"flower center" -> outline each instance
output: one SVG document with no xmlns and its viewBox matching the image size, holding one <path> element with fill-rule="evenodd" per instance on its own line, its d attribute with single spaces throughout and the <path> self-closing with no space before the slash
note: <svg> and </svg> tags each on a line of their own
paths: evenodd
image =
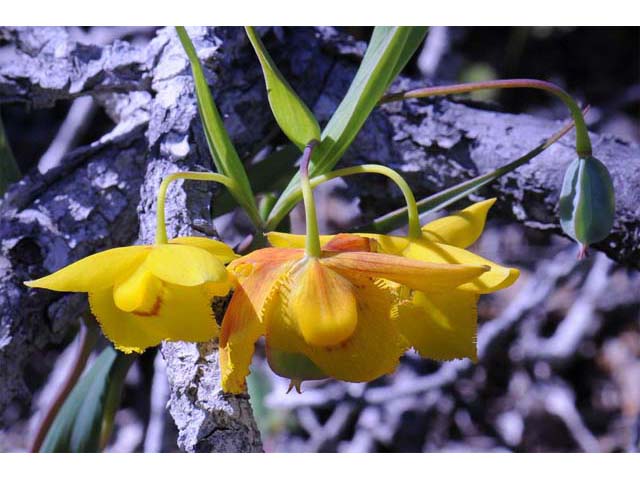
<svg viewBox="0 0 640 480">
<path fill-rule="evenodd" d="M 353 286 L 348 280 L 324 265 L 317 258 L 307 258 L 301 262 L 291 275 L 291 286 L 287 306 L 287 313 L 296 323 L 304 340 L 311 345 L 323 347 L 330 347 L 341 343 L 348 339 L 356 329 L 358 317 L 357 303 Z"/>
<path fill-rule="evenodd" d="M 138 315 L 145 316 L 156 316 L 162 304 L 163 282 L 152 274 L 142 263 L 130 276 L 115 284 L 113 291 L 114 302 L 119 309 L 128 312 L 132 312 Z"/>
<path fill-rule="evenodd" d="M 135 310 L 131 312 L 133 314 L 137 316 L 146 317 L 152 317 L 158 315 L 162 305 L 163 299 L 160 294 L 156 299 L 153 305 L 149 311 Z"/>
</svg>

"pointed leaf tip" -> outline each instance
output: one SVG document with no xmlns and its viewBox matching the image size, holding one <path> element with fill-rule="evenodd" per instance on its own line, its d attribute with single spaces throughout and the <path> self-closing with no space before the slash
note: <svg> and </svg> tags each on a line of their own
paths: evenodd
<svg viewBox="0 0 640 480">
<path fill-rule="evenodd" d="M 287 137 L 302 151 L 311 140 L 319 140 L 321 133 L 319 124 L 309 109 L 296 93 L 281 73 L 266 49 L 260 38 L 252 27 L 244 27 L 260 62 L 264 76 L 270 105 L 274 116 L 278 124 Z"/>
</svg>

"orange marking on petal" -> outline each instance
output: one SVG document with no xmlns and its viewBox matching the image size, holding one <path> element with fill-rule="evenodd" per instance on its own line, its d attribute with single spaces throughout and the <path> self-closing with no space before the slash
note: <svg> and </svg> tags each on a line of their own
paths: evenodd
<svg viewBox="0 0 640 480">
<path fill-rule="evenodd" d="M 137 316 L 145 317 L 149 317 L 158 316 L 159 312 L 162 305 L 162 295 L 159 295 L 156 299 L 152 307 L 149 311 L 132 311 L 131 313 Z"/>
<path fill-rule="evenodd" d="M 490 267 L 483 265 L 469 265 L 434 263 L 411 259 L 399 256 L 378 253 L 360 252 L 340 252 L 321 259 L 324 264 L 354 281 L 356 276 L 365 277 L 383 278 L 419 290 L 429 291 L 433 289 L 438 289 L 454 287 L 477 277 L 483 273 L 490 270 Z"/>
<path fill-rule="evenodd" d="M 229 269 L 234 271 L 241 265 L 252 264 L 259 265 L 272 266 L 286 263 L 288 261 L 298 259 L 304 256 L 304 249 L 298 249 L 269 247 L 254 251 L 240 258 L 235 260 L 229 264 Z"/>
<path fill-rule="evenodd" d="M 257 319 L 258 315 L 255 311 L 251 302 L 246 292 L 242 286 L 238 285 L 235 289 L 229 304 L 227 307 L 223 321 L 220 336 L 220 346 L 224 348 L 232 334 L 242 330 L 250 319 Z"/>
<path fill-rule="evenodd" d="M 377 242 L 372 239 L 351 234 L 342 233 L 334 236 L 322 249 L 322 250 L 330 252 L 336 252 L 357 251 L 370 252 L 377 251 Z"/>
</svg>

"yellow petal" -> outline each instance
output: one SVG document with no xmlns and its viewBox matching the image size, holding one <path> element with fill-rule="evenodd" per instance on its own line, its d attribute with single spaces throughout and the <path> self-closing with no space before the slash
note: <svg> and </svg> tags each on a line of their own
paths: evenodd
<svg viewBox="0 0 640 480">
<path fill-rule="evenodd" d="M 382 235 L 370 234 L 362 234 L 341 233 L 333 235 L 320 235 L 320 243 L 323 251 L 337 252 L 344 251 L 378 251 L 378 246 L 375 240 L 378 237 L 382 237 Z M 280 248 L 304 248 L 306 240 L 305 235 L 297 235 L 278 232 L 270 232 L 266 234 L 271 245 Z"/>
<path fill-rule="evenodd" d="M 332 346 L 340 343 L 349 338 L 356 328 L 357 320 L 357 307 L 352 284 L 339 274 L 324 266 L 316 259 L 308 259 L 302 263 L 296 271 L 292 273 L 287 313 L 298 326 L 303 337 L 308 344 L 316 346 Z"/>
<path fill-rule="evenodd" d="M 304 249 L 275 248 L 263 248 L 252 252 L 233 261 L 228 266 L 229 270 L 235 273 L 241 277 L 247 276 L 241 272 L 245 271 L 251 272 L 257 266 L 264 266 L 268 268 L 277 268 L 289 262 L 294 262 L 305 255 Z"/>
<path fill-rule="evenodd" d="M 487 213 L 497 199 L 494 198 L 476 203 L 452 215 L 443 217 L 429 223 L 422 228 L 423 236 L 428 240 L 452 245 L 461 248 L 466 248 L 475 242 L 479 237 L 484 229 Z"/>
<path fill-rule="evenodd" d="M 279 232 L 270 232 L 266 234 L 269 243 L 274 247 L 283 248 L 304 248 L 305 246 L 306 236 Z M 331 240 L 335 235 L 320 235 L 320 241 L 322 247 Z"/>
<path fill-rule="evenodd" d="M 249 299 L 258 315 L 261 315 L 266 298 L 272 291 L 275 284 L 279 282 L 284 273 L 300 259 L 304 256 L 304 250 L 277 248 L 267 248 L 254 251 L 232 262 L 228 267 L 247 293 Z"/>
<path fill-rule="evenodd" d="M 118 309 L 114 302 L 112 289 L 104 289 L 99 291 L 89 293 L 89 301 L 92 312 L 98 321 L 106 337 L 111 340 L 116 348 L 126 353 L 136 352 L 141 353 L 147 348 L 159 344 L 168 334 L 154 318 L 136 315 Z"/>
<path fill-rule="evenodd" d="M 233 285 L 231 281 L 231 277 L 229 274 L 228 277 L 225 281 L 219 282 L 205 282 L 202 286 L 210 297 L 223 297 L 227 295 L 231 289 Z"/>
<path fill-rule="evenodd" d="M 230 246 L 222 242 L 203 237 L 177 237 L 169 241 L 170 244 L 188 245 L 206 250 L 217 258 L 222 262 L 226 264 L 239 257 Z"/>
<path fill-rule="evenodd" d="M 220 363 L 223 391 L 230 393 L 241 393 L 246 390 L 245 379 L 249 371 L 255 343 L 265 330 L 261 315 L 265 302 L 276 288 L 284 272 L 291 262 L 290 257 L 298 258 L 304 253 L 296 251 L 284 251 L 275 249 L 258 250 L 231 263 L 228 268 L 237 276 L 238 282 L 223 320 L 220 341 Z"/>
<path fill-rule="evenodd" d="M 405 302 L 399 306 L 399 327 L 401 332 L 412 346 L 421 356 L 441 361 L 463 358 L 477 359 L 476 339 L 477 333 L 477 294 L 454 290 L 444 293 L 429 293 L 415 292 L 411 301 Z"/>
<path fill-rule="evenodd" d="M 320 242 L 323 249 L 340 235 L 351 235 L 376 241 L 376 248 L 370 250 L 395 255 L 401 255 L 403 250 L 407 247 L 409 241 L 406 237 L 402 237 L 379 234 L 367 233 L 359 233 L 355 234 L 320 235 Z M 305 235 L 297 235 L 278 232 L 270 232 L 265 235 L 267 235 L 269 243 L 275 247 L 284 248 L 305 248 Z M 340 249 L 337 251 L 345 251 Z"/>
<path fill-rule="evenodd" d="M 188 287 L 165 284 L 163 303 L 158 316 L 158 321 L 167 325 L 168 335 L 164 340 L 175 341 L 201 342 L 211 340 L 218 337 L 219 329 L 212 307 L 212 298 L 206 286 Z"/>
<path fill-rule="evenodd" d="M 267 351 L 273 351 L 300 354 L 308 359 L 318 374 L 322 373 L 337 379 L 355 382 L 369 381 L 391 372 L 395 369 L 403 352 L 408 346 L 405 339 L 399 333 L 396 320 L 392 315 L 393 300 L 389 291 L 376 287 L 372 282 L 357 283 L 356 294 L 358 313 L 358 321 L 354 333 L 345 341 L 338 345 L 327 347 L 309 345 L 302 336 L 297 326 L 286 313 L 288 289 L 281 289 L 280 294 L 274 295 L 265 307 L 264 315 L 267 331 Z"/>
<path fill-rule="evenodd" d="M 148 270 L 143 262 L 131 275 L 116 283 L 113 290 L 114 302 L 118 308 L 127 312 L 131 312 L 135 310 L 144 311 L 151 311 L 153 308 L 162 292 L 163 285 L 161 280 L 156 277 Z"/>
<path fill-rule="evenodd" d="M 246 291 L 242 285 L 238 285 L 227 308 L 222 324 L 219 353 L 222 389 L 228 393 L 239 394 L 246 390 L 246 377 L 249 373 L 249 369 L 254 351 L 256 341 L 264 334 L 264 327 Z"/>
<path fill-rule="evenodd" d="M 378 252 L 394 255 L 403 255 L 403 252 L 410 243 L 410 240 L 406 237 L 401 237 L 388 235 L 378 234 L 362 233 L 361 236 L 374 240 L 378 247 Z"/>
<path fill-rule="evenodd" d="M 227 278 L 227 272 L 222 262 L 206 250 L 194 246 L 174 244 L 155 245 L 145 262 L 147 267 L 155 276 L 168 283 L 185 286 L 193 286 L 200 285 L 206 282 L 225 282 Z"/>
<path fill-rule="evenodd" d="M 144 260 L 151 250 L 151 246 L 131 246 L 111 249 L 88 256 L 52 274 L 36 280 L 25 282 L 28 287 L 44 288 L 57 291 L 82 292 L 104 289 L 113 285 L 119 278 L 128 276 Z"/>
<path fill-rule="evenodd" d="M 472 279 L 476 278 L 490 268 L 482 264 L 458 265 L 426 262 L 398 256 L 378 253 L 360 252 L 343 252 L 322 259 L 322 263 L 350 279 L 364 276 L 386 279 L 420 291 L 435 291 L 455 287 Z"/>
<path fill-rule="evenodd" d="M 452 246 L 439 243 L 423 241 L 419 243 L 411 243 L 404 251 L 404 255 L 409 258 L 430 262 L 447 264 L 480 265 L 488 265 L 491 269 L 478 277 L 460 285 L 458 289 L 476 293 L 488 293 L 508 287 L 516 281 L 519 275 L 519 270 L 502 266 L 466 250 Z"/>
<path fill-rule="evenodd" d="M 211 299 L 203 287 L 186 287 L 164 284 L 154 310 L 143 312 L 126 312 L 119 309 L 114 302 L 112 288 L 88 293 L 91 309 L 101 326 L 104 333 L 114 344 L 116 348 L 126 353 L 140 352 L 165 340 L 176 341 L 180 340 L 198 342 L 211 340 L 217 336 L 218 329 L 211 306 Z"/>
</svg>

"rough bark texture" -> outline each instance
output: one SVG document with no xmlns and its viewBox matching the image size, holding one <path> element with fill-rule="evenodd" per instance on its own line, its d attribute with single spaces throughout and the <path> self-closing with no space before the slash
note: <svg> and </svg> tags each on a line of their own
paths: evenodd
<svg viewBox="0 0 640 480">
<path fill-rule="evenodd" d="M 83 296 L 27 290 L 21 282 L 46 274 L 93 252 L 134 242 L 152 243 L 155 224 L 155 192 L 163 176 L 175 170 L 211 168 L 196 107 L 188 64 L 172 29 L 159 30 L 150 43 L 141 47 L 118 41 L 107 47 L 81 45 L 71 40 L 64 29 L 2 29 L 0 39 L 6 42 L 0 53 L 0 102 L 20 101 L 34 107 L 50 106 L 56 101 L 91 94 L 107 111 L 117 126 L 103 138 L 66 156 L 59 167 L 43 175 L 32 171 L 3 199 L 0 215 L 0 375 L 0 425 L 9 421 L 10 404 L 23 408 L 30 400 L 30 390 L 25 381 L 26 373 L 36 365 L 42 371 L 50 367 L 39 352 L 48 344 L 61 342 L 87 307 Z M 420 197 L 514 159 L 529 150 L 559 127 L 557 123 L 524 115 L 512 115 L 486 111 L 446 101 L 415 101 L 389 105 L 374 113 L 344 159 L 344 163 L 382 162 L 404 173 Z M 169 407 L 179 429 L 179 444 L 184 451 L 257 451 L 262 447 L 246 396 L 223 396 L 218 383 L 215 344 L 196 345 L 176 343 L 163 346 L 171 388 Z M 241 28 L 190 29 L 191 33 L 233 141 L 246 159 L 275 131 L 258 65 Z M 267 44 L 294 87 L 322 120 L 326 120 L 346 91 L 364 47 L 328 29 L 305 29 L 267 31 Z M 569 137 L 521 169 L 482 192 L 500 197 L 498 213 L 537 229 L 558 231 L 557 202 L 563 170 L 574 154 Z M 640 266 L 640 169 L 631 167 L 640 159 L 640 147 L 593 134 L 594 154 L 610 168 L 617 191 L 617 219 L 611 236 L 597 247 L 622 264 Z M 193 222 L 208 221 L 212 185 L 191 183 L 172 187 L 167 204 L 169 236 L 191 234 Z M 366 216 L 383 213 L 400 204 L 399 194 L 387 183 L 369 176 L 354 180 L 352 192 L 361 198 Z M 410 86 L 408 80 L 399 81 L 398 88 Z"/>
</svg>

